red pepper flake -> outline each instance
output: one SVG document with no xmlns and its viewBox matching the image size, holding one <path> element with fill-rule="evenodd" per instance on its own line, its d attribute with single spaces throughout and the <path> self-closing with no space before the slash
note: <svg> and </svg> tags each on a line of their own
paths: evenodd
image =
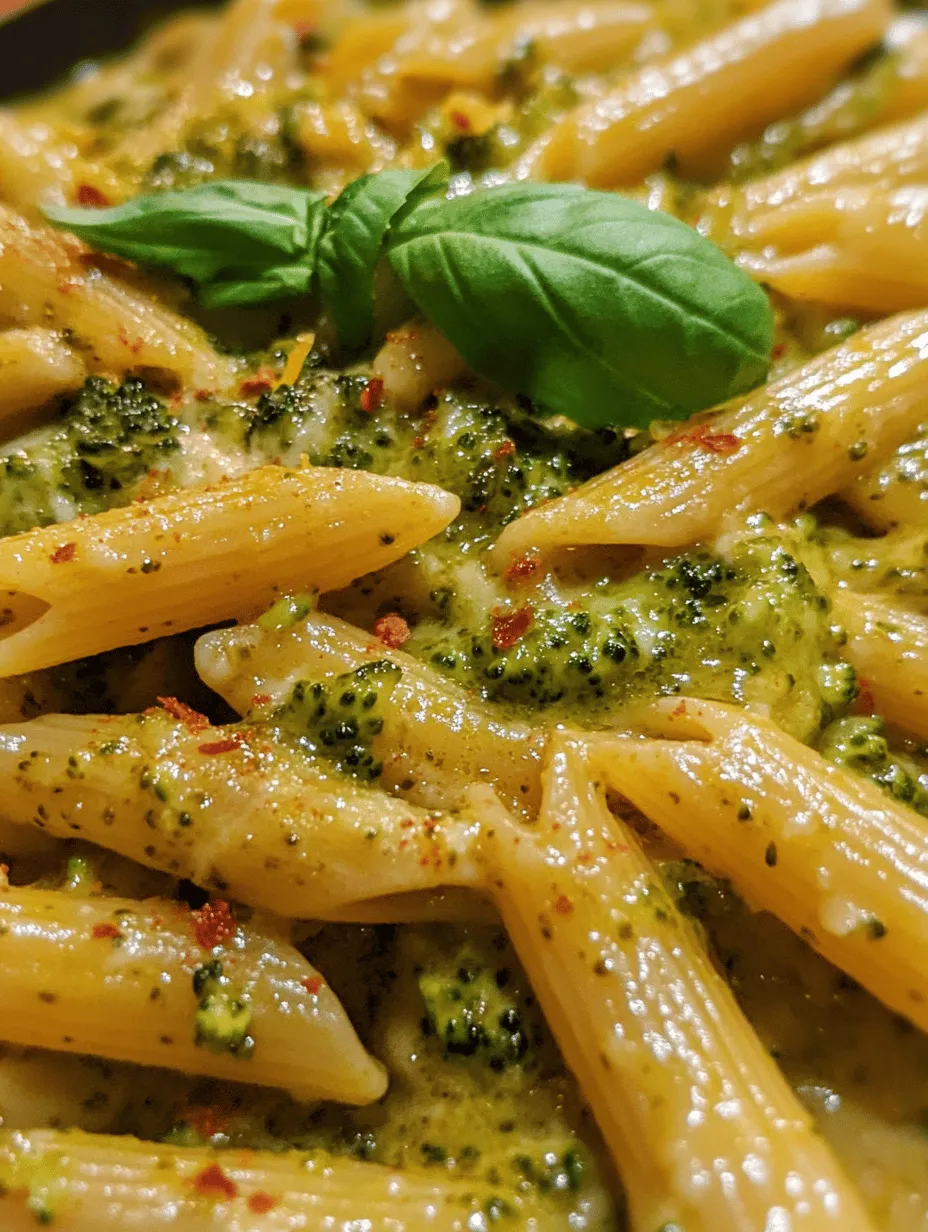
<svg viewBox="0 0 928 1232">
<path fill-rule="evenodd" d="M 211 950 L 233 937 L 236 931 L 236 925 L 227 902 L 223 900 L 211 900 L 198 910 L 192 912 L 194 923 L 194 935 L 197 942 L 203 949 Z"/>
<path fill-rule="evenodd" d="M 192 1105 L 183 1109 L 180 1114 L 180 1119 L 190 1128 L 203 1138 L 207 1140 L 226 1129 L 227 1119 L 225 1115 L 219 1108 L 209 1105 Z"/>
<path fill-rule="evenodd" d="M 249 1211 L 254 1214 L 266 1214 L 279 1204 L 279 1199 L 263 1191 L 257 1191 L 249 1196 L 247 1203 Z"/>
<path fill-rule="evenodd" d="M 208 401 L 214 397 L 214 392 L 207 389 L 199 389 L 194 393 L 195 400 L 199 402 L 204 402 Z"/>
<path fill-rule="evenodd" d="M 859 715 L 869 715 L 874 713 L 875 703 L 870 680 L 858 677 L 859 692 L 850 709 L 852 714 Z"/>
<path fill-rule="evenodd" d="M 679 718 L 685 716 L 687 713 L 685 701 L 681 701 L 671 712 L 671 718 Z"/>
<path fill-rule="evenodd" d="M 367 414 L 374 414 L 382 404 L 384 392 L 384 381 L 380 378 L 372 378 L 367 383 L 360 396 L 360 409 Z"/>
<path fill-rule="evenodd" d="M 515 645 L 526 633 L 533 623 L 533 610 L 529 604 L 513 613 L 497 614 L 492 615 L 492 638 L 493 646 L 498 650 L 506 650 Z"/>
<path fill-rule="evenodd" d="M 493 457 L 497 460 L 501 460 L 516 453 L 516 447 L 513 441 L 506 439 L 494 452 Z"/>
<path fill-rule="evenodd" d="M 234 751 L 239 748 L 239 740 L 232 738 L 203 744 L 198 747 L 198 752 L 203 755 L 210 756 L 225 754 Z"/>
<path fill-rule="evenodd" d="M 323 982 L 322 977 L 318 976 L 306 977 L 301 981 L 302 985 L 306 991 L 312 995 L 317 995 L 323 986 Z"/>
<path fill-rule="evenodd" d="M 268 368 L 262 368 L 251 377 L 243 381 L 240 386 L 240 393 L 245 396 L 256 396 L 270 391 L 275 383 L 275 373 Z"/>
<path fill-rule="evenodd" d="M 566 916 L 572 914 L 574 908 L 571 899 L 565 895 L 559 896 L 554 905 L 554 909 L 558 914 Z"/>
<path fill-rule="evenodd" d="M 121 938 L 123 935 L 119 929 L 113 924 L 108 922 L 102 922 L 94 925 L 92 931 L 93 938 L 98 940 L 107 939 L 114 939 Z"/>
<path fill-rule="evenodd" d="M 783 342 L 779 342 L 773 348 L 772 353 L 772 357 L 775 361 L 779 359 L 784 355 L 786 348 L 786 344 Z"/>
<path fill-rule="evenodd" d="M 69 563 L 74 560 L 77 548 L 76 542 L 69 542 L 58 547 L 49 557 L 50 562 L 54 564 Z"/>
<path fill-rule="evenodd" d="M 76 201 L 80 206 L 102 208 L 107 208 L 110 204 L 109 198 L 102 191 L 90 184 L 80 184 L 76 190 Z"/>
<path fill-rule="evenodd" d="M 470 132 L 472 128 L 472 123 L 470 117 L 460 110 L 452 110 L 448 116 L 453 126 L 461 132 Z"/>
<path fill-rule="evenodd" d="M 157 700 L 160 707 L 169 714 L 184 724 L 191 733 L 196 734 L 210 728 L 210 722 L 208 718 L 174 697 L 158 697 Z"/>
<path fill-rule="evenodd" d="M 272 701 L 272 696 L 268 694 L 254 694 L 251 700 L 253 706 L 262 706 L 268 704 Z"/>
<path fill-rule="evenodd" d="M 238 1195 L 238 1186 L 222 1169 L 218 1164 L 211 1164 L 196 1175 L 193 1179 L 193 1185 L 199 1195 L 209 1198 L 231 1200 Z"/>
<path fill-rule="evenodd" d="M 135 340 L 131 340 L 127 330 L 121 328 L 119 336 L 121 344 L 129 349 L 131 353 L 136 355 L 140 353 L 144 345 L 144 340 L 141 336 L 137 336 Z"/>
<path fill-rule="evenodd" d="M 725 455 L 733 453 L 739 450 L 743 443 L 742 439 L 733 433 L 716 433 L 711 431 L 711 424 L 701 424 L 689 431 L 673 434 L 665 439 L 664 444 L 668 446 L 683 443 L 690 443 L 702 448 L 714 454 Z"/>
<path fill-rule="evenodd" d="M 380 618 L 375 622 L 373 631 L 375 635 L 383 644 L 392 649 L 397 649 L 401 647 L 410 639 L 411 633 L 409 626 L 405 619 L 397 613 L 389 613 Z"/>
<path fill-rule="evenodd" d="M 504 574 L 504 579 L 509 586 L 518 587 L 525 584 L 533 578 L 540 568 L 540 562 L 536 557 L 525 556 L 515 560 L 509 565 Z"/>
</svg>

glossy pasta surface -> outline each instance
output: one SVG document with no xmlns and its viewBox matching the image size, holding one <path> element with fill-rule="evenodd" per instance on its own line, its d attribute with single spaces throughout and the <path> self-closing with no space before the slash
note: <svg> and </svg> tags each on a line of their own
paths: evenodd
<svg viewBox="0 0 928 1232">
<path fill-rule="evenodd" d="M 222 7 L 176 13 L 117 56 L 82 65 L 52 90 L 0 107 L 0 1230 L 61 1232 L 928 1232 L 928 10 L 893 0 L 230 0 Z M 514 373 L 549 371 L 559 362 L 523 328 L 511 378 L 434 311 L 436 287 L 468 284 L 453 246 L 416 281 L 390 247 L 411 234 L 410 217 L 475 194 L 637 202 L 648 226 L 669 216 L 716 249 L 703 262 L 771 308 L 773 343 L 752 386 L 734 378 L 716 407 L 642 425 L 633 408 L 604 401 L 581 423 L 530 400 Z M 556 340 L 614 366 L 632 389 L 652 356 L 669 367 L 669 313 L 697 303 L 678 388 L 701 381 L 705 329 L 738 331 L 726 309 L 689 293 L 706 273 L 681 259 L 669 307 L 661 296 L 602 304 L 622 323 L 636 302 L 642 356 L 596 354 L 568 310 L 557 315 L 570 264 L 552 235 L 505 236 L 535 294 L 558 317 Z M 182 243 L 213 244 L 223 228 L 220 197 L 195 198 L 220 180 L 274 204 L 274 217 L 201 257 L 202 279 L 178 259 L 176 231 L 130 258 L 49 219 L 61 208 L 213 200 Z M 629 206 L 625 287 L 637 293 L 665 252 L 634 258 L 635 208 Z M 209 299 L 209 276 L 262 287 L 247 303 Z M 474 321 L 520 316 L 504 282 Z"/>
</svg>

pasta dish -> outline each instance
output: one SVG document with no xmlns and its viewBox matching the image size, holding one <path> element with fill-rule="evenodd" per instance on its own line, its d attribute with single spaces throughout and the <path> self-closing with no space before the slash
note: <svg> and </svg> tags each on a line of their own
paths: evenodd
<svg viewBox="0 0 928 1232">
<path fill-rule="evenodd" d="M 221 9 L 178 12 L 117 58 L 79 64 L 56 88 L 0 107 L 0 1228 L 70 1232 L 516 1232 L 928 1232 L 928 18 L 884 0 L 231 0 Z"/>
</svg>

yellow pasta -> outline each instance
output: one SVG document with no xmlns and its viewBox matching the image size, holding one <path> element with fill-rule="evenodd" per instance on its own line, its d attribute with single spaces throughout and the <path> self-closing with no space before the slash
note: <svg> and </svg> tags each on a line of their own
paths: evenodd
<svg viewBox="0 0 928 1232">
<path fill-rule="evenodd" d="M 0 433 L 9 435 L 14 424 L 21 431 L 24 417 L 26 422 L 58 395 L 74 391 L 82 384 L 86 376 L 86 368 L 80 356 L 63 342 L 59 335 L 49 330 L 35 328 L 26 330 L 10 330 L 0 333 Z"/>
<path fill-rule="evenodd" d="M 531 811 L 537 808 L 539 793 L 539 760 L 543 737 L 524 722 L 504 718 L 404 652 L 390 648 L 338 618 L 314 612 L 289 629 L 271 631 L 257 624 L 207 634 L 197 642 L 196 665 L 202 679 L 243 716 L 261 706 L 275 706 L 287 698 L 297 681 L 322 679 L 353 671 L 364 664 L 387 659 L 403 672 L 383 705 L 383 730 L 372 742 L 372 751 L 383 763 L 382 784 L 425 808 L 460 806 L 470 785 L 488 782 L 512 808 Z"/>
<path fill-rule="evenodd" d="M 39 217 L 39 206 L 51 204 L 69 204 L 76 199 L 80 185 L 91 186 L 111 201 L 119 196 L 118 179 L 106 169 L 82 159 L 75 143 L 61 140 L 48 122 L 40 118 L 21 118 L 6 110 L 0 110 L 0 197 L 30 219 Z"/>
<path fill-rule="evenodd" d="M 537 830 L 526 830 L 497 819 L 483 842 L 498 906 L 559 1042 L 591 1105 L 623 1177 L 635 1229 L 685 1228 L 689 1232 L 739 1232 L 770 1227 L 774 1212 L 784 1228 L 847 1231 L 872 1227 L 849 1183 L 754 1034 L 627 826 L 612 817 L 587 766 L 588 752 L 581 738 L 554 737 L 546 769 L 544 802 Z"/>
<path fill-rule="evenodd" d="M 580 180 L 598 188 L 635 184 L 672 156 L 686 174 L 701 167 L 746 134 L 816 98 L 854 57 L 879 38 L 889 18 L 889 7 L 880 0 L 778 0 L 661 63 L 647 65 L 602 98 L 582 105 L 542 138 L 535 153 L 528 156 L 526 168 L 548 180 Z"/>
<path fill-rule="evenodd" d="M 659 703 L 645 722 L 667 739 L 602 738 L 594 758 L 609 783 L 709 870 L 727 877 L 753 908 L 771 912 L 890 1007 L 925 1029 L 928 1015 L 920 957 L 928 938 L 928 829 L 917 813 L 891 801 L 874 785 L 828 762 L 763 719 L 720 704 L 685 699 Z"/>
<path fill-rule="evenodd" d="M 846 342 L 707 420 L 690 421 L 674 434 L 567 495 L 534 509 L 504 529 L 495 551 L 500 566 L 526 553 L 588 543 L 683 545 L 714 537 L 747 513 L 762 511 L 776 517 L 805 508 L 852 479 L 864 455 L 876 463 L 897 447 L 923 418 L 928 384 L 928 311 L 897 316 L 861 330 Z"/>
<path fill-rule="evenodd" d="M 0 973 L 3 1035 L 13 1042 L 173 1068 L 188 1072 L 284 1088 L 302 1099 L 325 1098 L 361 1104 L 378 1099 L 387 1087 L 383 1069 L 366 1054 L 333 992 L 293 948 L 254 926 L 238 927 L 222 915 L 222 929 L 171 901 L 81 897 L 60 890 L 10 889 L 0 893 Z"/>
<path fill-rule="evenodd" d="M 150 502 L 11 537 L 0 542 L 0 593 L 5 593 L 6 625 L 0 632 L 0 676 L 22 672 L 261 610 L 281 593 L 307 586 L 329 591 L 394 560 L 447 525 L 459 509 L 458 499 L 432 486 L 325 468 L 294 470 L 268 466 L 212 488 L 160 497 Z"/>
<path fill-rule="evenodd" d="M 329 1232 L 334 1227 L 361 1227 L 376 1232 L 468 1232 L 485 1225 L 487 1205 L 492 1206 L 496 1192 L 484 1182 L 413 1173 L 321 1154 L 192 1150 L 118 1137 L 36 1131 L 0 1134 L 0 1212 L 6 1232 L 32 1232 L 38 1222 L 52 1222 L 60 1232 L 122 1232 L 163 1227 L 173 1232 L 217 1232 L 236 1228 L 249 1232 Z M 564 1221 L 556 1210 L 535 1211 L 529 1200 L 517 1200 L 513 1213 L 524 1232 L 558 1232 Z"/>
<path fill-rule="evenodd" d="M 158 301 L 153 295 L 109 274 L 83 245 L 49 228 L 32 225 L 8 208 L 0 206 L 0 316 L 19 326 L 49 326 L 70 331 L 90 367 L 118 373 L 148 371 L 188 382 L 195 387 L 216 388 L 229 380 L 232 369 L 228 361 L 218 357 L 199 328 Z"/>
<path fill-rule="evenodd" d="M 880 465 L 869 468 L 841 493 L 842 499 L 870 526 L 881 530 L 896 531 L 903 527 L 924 528 L 928 522 L 928 424 L 921 423 L 917 432 Z"/>
<path fill-rule="evenodd" d="M 467 368 L 459 354 L 434 326 L 422 321 L 390 332 L 374 360 L 373 369 L 375 376 L 383 381 L 384 394 L 403 409 L 415 412 L 435 389 L 459 377 Z"/>
<path fill-rule="evenodd" d="M 928 739 L 928 622 L 926 618 L 872 596 L 836 591 L 833 598 L 835 615 L 849 634 L 848 653 L 877 712 L 902 728 L 923 739 Z"/>
<path fill-rule="evenodd" d="M 351 918 L 351 905 L 411 891 L 431 892 L 449 886 L 483 887 L 471 853 L 478 822 L 473 812 L 443 814 L 427 811 L 323 768 L 260 727 L 211 728 L 194 716 L 184 724 L 156 711 L 143 717 L 101 718 L 51 717 L 0 730 L 0 771 L 10 784 L 0 805 L 0 817 L 62 837 L 83 837 L 138 861 L 278 915 L 299 918 Z"/>
</svg>

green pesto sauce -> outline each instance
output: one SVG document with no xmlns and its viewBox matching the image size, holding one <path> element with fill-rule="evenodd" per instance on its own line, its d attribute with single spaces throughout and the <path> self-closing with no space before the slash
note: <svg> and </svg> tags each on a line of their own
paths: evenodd
<svg viewBox="0 0 928 1232">
<path fill-rule="evenodd" d="M 527 1051 L 529 1043 L 516 1002 L 505 990 L 512 976 L 506 967 L 488 969 L 482 965 L 479 956 L 465 950 L 443 961 L 432 959 L 418 976 L 418 985 L 425 1005 L 427 1030 L 437 1038 L 448 1056 L 473 1058 L 497 1071 L 519 1062 Z"/>
<path fill-rule="evenodd" d="M 8 535 L 129 503 L 135 492 L 135 484 L 150 472 L 165 466 L 179 446 L 177 421 L 157 398 L 147 391 L 141 381 L 129 380 L 118 386 L 100 377 L 90 377 L 78 394 L 61 406 L 55 423 L 26 439 L 0 459 L 0 535 Z"/>
<path fill-rule="evenodd" d="M 380 776 L 384 765 L 372 753 L 371 744 L 383 729 L 382 704 L 399 681 L 402 670 L 385 659 L 365 664 L 353 671 L 322 682 L 299 681 L 295 684 L 287 701 L 273 711 L 268 721 L 286 734 L 294 735 L 305 749 L 332 762 L 341 772 L 364 781 L 373 781 Z"/>
<path fill-rule="evenodd" d="M 822 755 L 835 763 L 868 779 L 894 800 L 910 807 L 923 816 L 928 816 L 928 763 L 916 753 L 912 756 L 893 750 L 887 737 L 884 720 L 878 716 L 848 716 L 831 724 L 823 731 L 818 747 Z"/>
</svg>

